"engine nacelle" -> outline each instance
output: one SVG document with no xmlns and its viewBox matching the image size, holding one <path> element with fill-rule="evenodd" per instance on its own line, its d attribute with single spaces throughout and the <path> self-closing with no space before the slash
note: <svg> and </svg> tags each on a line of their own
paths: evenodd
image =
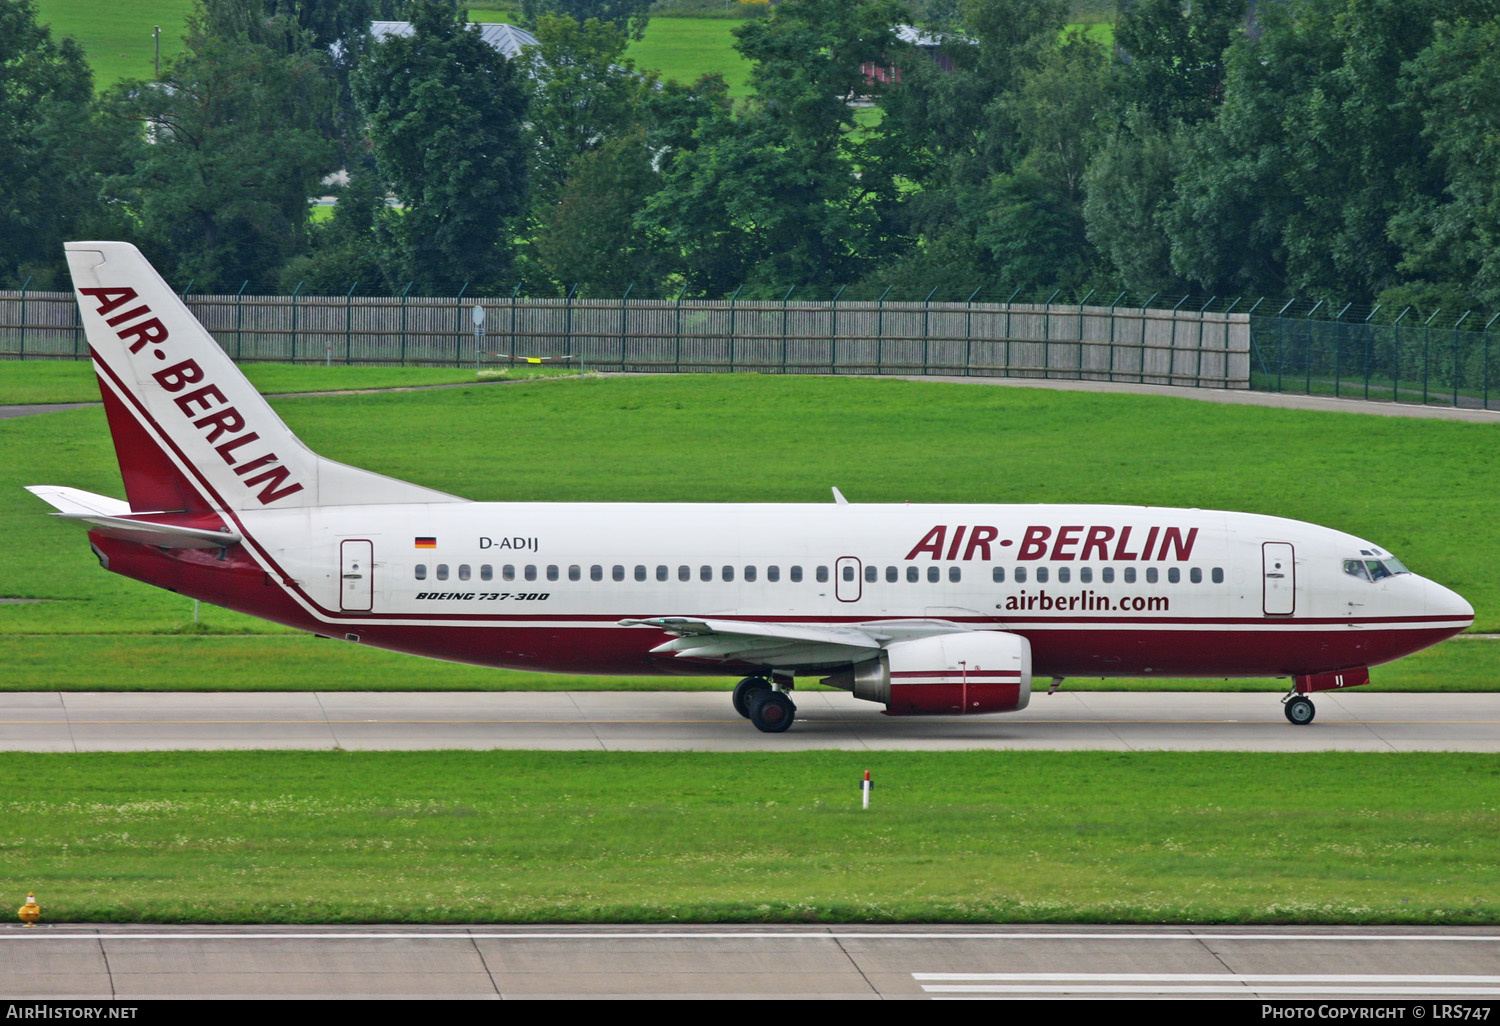
<svg viewBox="0 0 1500 1026">
<path fill-rule="evenodd" d="M 852 691 L 856 698 L 884 703 L 887 715 L 955 715 L 1023 710 L 1030 700 L 1032 674 L 1030 645 L 1026 638 L 1009 632 L 978 631 L 947 634 L 886 645 L 880 656 L 825 679 L 825 683 Z"/>
</svg>

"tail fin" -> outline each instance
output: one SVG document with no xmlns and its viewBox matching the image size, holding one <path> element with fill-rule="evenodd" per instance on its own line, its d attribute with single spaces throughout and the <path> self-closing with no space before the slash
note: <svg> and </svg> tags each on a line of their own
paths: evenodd
<svg viewBox="0 0 1500 1026">
<path fill-rule="evenodd" d="M 131 511 L 196 511 L 396 503 L 460 502 L 464 499 L 318 457 L 297 439 L 135 247 L 122 242 L 75 242 L 66 244 L 68 260 Z"/>
</svg>

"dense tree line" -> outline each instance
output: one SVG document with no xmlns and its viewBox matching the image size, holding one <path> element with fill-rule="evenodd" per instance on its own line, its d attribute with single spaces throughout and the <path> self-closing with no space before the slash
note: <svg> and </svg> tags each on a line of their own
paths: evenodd
<svg viewBox="0 0 1500 1026">
<path fill-rule="evenodd" d="M 733 102 L 717 76 L 679 84 L 638 72 L 623 53 L 647 17 L 648 0 L 528 0 L 521 6 L 541 44 L 508 61 L 479 40 L 456 0 L 199 0 L 182 53 L 155 82 L 125 82 L 96 97 L 78 47 L 36 27 L 32 0 L 0 0 L 0 279 L 55 278 L 63 238 L 106 234 L 135 240 L 174 281 L 273 283 L 313 291 L 422 287 L 546 291 L 647 295 L 884 294 L 963 298 L 982 286 L 1090 292 L 1295 296 L 1427 308 L 1500 310 L 1500 0 L 1135 0 L 1122 6 L 1112 47 L 1065 28 L 1067 0 L 787 0 L 735 29 L 736 47 L 752 64 L 750 97 Z M 333 218 L 314 224 L 306 203 L 336 171 L 343 183 Z M 368 38 L 369 19 L 401 15 L 416 27 L 411 37 Z M 915 24 L 937 49 L 901 41 L 895 27 Z"/>
</svg>

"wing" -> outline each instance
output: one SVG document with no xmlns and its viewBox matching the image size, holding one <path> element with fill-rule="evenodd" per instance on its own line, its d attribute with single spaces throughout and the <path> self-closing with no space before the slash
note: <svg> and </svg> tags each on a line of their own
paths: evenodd
<svg viewBox="0 0 1500 1026">
<path fill-rule="evenodd" d="M 216 514 L 199 514 L 188 516 L 172 513 L 132 513 L 128 502 L 73 488 L 58 486 L 27 486 L 27 490 L 59 510 L 54 516 L 86 523 L 103 530 L 108 536 L 123 538 L 165 548 L 223 548 L 239 542 L 242 536 L 224 526 Z M 173 522 L 160 522 L 142 518 L 150 517 L 170 518 Z M 194 523 L 182 523 L 190 518 Z"/>
<path fill-rule="evenodd" d="M 804 671 L 844 666 L 875 658 L 884 646 L 894 641 L 969 631 L 973 628 L 948 621 L 928 620 L 898 620 L 848 624 L 814 624 L 761 622 L 689 617 L 662 617 L 619 620 L 621 626 L 651 627 L 673 635 L 672 639 L 650 650 L 656 654 L 669 654 L 679 658 L 719 662 L 752 663 L 789 671 Z"/>
</svg>

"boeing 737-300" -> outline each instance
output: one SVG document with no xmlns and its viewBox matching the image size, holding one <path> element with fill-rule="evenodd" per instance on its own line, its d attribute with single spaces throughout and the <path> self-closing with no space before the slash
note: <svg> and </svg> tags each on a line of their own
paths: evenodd
<svg viewBox="0 0 1500 1026">
<path fill-rule="evenodd" d="M 66 252 L 123 480 L 124 501 L 57 485 L 30 488 L 67 518 L 83 521 L 100 564 L 111 572 L 317 634 L 420 655 L 514 669 L 592 674 L 740 675 L 733 706 L 763 732 L 783 732 L 795 721 L 795 681 L 818 678 L 899 715 L 996 713 L 1025 709 L 1036 678 L 1174 676 L 1291 678 L 1283 704 L 1289 721 L 1306 725 L 1315 715 L 1308 693 L 1367 683 L 1369 667 L 1422 649 L 1469 627 L 1474 611 L 1461 596 L 1408 570 L 1379 545 L 1337 530 L 1268 515 L 1140 506 L 858 504 L 761 504 L 476 502 L 325 459 L 304 447 L 134 246 L 121 242 L 76 242 Z"/>
</svg>

